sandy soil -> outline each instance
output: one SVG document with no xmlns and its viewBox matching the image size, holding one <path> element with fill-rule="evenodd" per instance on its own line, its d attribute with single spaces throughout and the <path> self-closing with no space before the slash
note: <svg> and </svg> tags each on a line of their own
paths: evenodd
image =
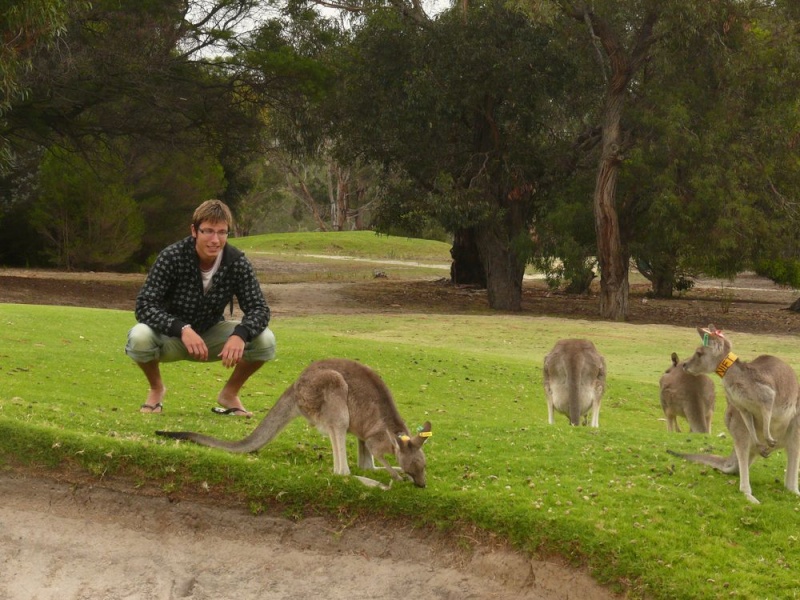
<svg viewBox="0 0 800 600">
<path fill-rule="evenodd" d="M 9 600 L 224 599 L 256 598 L 267 599 L 392 599 L 403 596 L 437 599 L 552 599 L 609 600 L 616 597 L 593 581 L 586 572 L 555 561 L 537 561 L 482 539 L 456 545 L 452 539 L 432 539 L 398 523 L 360 522 L 346 525 L 319 517 L 293 522 L 274 515 L 253 516 L 240 506 L 222 508 L 197 501 L 175 501 L 118 483 L 100 487 L 62 475 L 62 481 L 8 471 L 0 474 L 0 598 Z M 681 298 L 667 301 L 648 298 L 643 289 L 631 289 L 631 323 L 665 323 L 690 327 L 711 322 L 724 329 L 762 333 L 800 333 L 800 315 L 785 309 L 799 295 L 749 275 L 731 283 L 706 281 Z M 383 278 L 371 282 L 272 284 L 264 286 L 274 317 L 320 313 L 397 312 L 488 312 L 485 292 L 440 281 L 399 281 Z M 0 269 L 0 301 L 112 308 L 131 310 L 143 276 L 105 273 L 69 273 Z M 541 282 L 526 282 L 522 313 L 589 319 L 596 319 L 597 301 L 593 296 L 568 296 L 548 291 Z M 259 273 L 270 273 L 270 261 L 257 261 Z M 274 267 L 286 270 L 286 262 Z"/>
<path fill-rule="evenodd" d="M 253 516 L 240 507 L 221 508 L 193 501 L 171 502 L 167 498 L 133 493 L 129 490 L 78 485 L 6 473 L 0 475 L 0 599 L 15 600 L 215 599 L 348 600 L 354 597 L 378 600 L 394 600 L 399 597 L 438 599 L 554 600 L 559 599 L 606 600 L 614 597 L 583 572 L 555 562 L 534 560 L 498 547 L 479 547 L 473 551 L 455 551 L 447 541 L 427 539 L 408 527 L 369 522 L 344 525 L 324 518 L 310 518 L 295 522 L 276 516 Z"/>
</svg>

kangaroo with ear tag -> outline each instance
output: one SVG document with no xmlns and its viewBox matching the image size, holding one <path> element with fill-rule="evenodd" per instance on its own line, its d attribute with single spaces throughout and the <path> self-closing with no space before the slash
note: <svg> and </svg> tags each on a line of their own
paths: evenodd
<svg viewBox="0 0 800 600">
<path fill-rule="evenodd" d="M 188 440 L 198 444 L 240 453 L 254 452 L 267 444 L 293 419 L 302 416 L 330 439 L 333 453 L 333 472 L 338 475 L 350 475 L 346 451 L 346 434 L 350 433 L 358 437 L 358 467 L 364 469 L 375 469 L 373 458 L 386 468 L 391 477 L 399 482 L 403 479 L 386 460 L 384 455 L 394 455 L 401 471 L 409 477 L 417 487 L 426 487 L 426 461 L 422 447 L 431 433 L 431 425 L 428 421 L 413 436 L 400 416 L 388 387 L 375 371 L 367 366 L 352 360 L 332 358 L 314 362 L 305 369 L 294 383 L 287 388 L 267 415 L 250 435 L 239 441 L 225 441 L 198 433 L 188 432 L 156 431 L 158 435 L 177 439 Z M 369 486 L 364 477 L 358 479 Z"/>
<path fill-rule="evenodd" d="M 707 328 L 696 328 L 704 342 L 684 364 L 684 368 L 689 374 L 715 373 L 721 378 L 727 401 L 725 421 L 733 439 L 734 451 L 728 458 L 711 455 L 671 453 L 691 461 L 709 465 L 723 472 L 740 475 L 740 491 L 753 503 L 759 502 L 752 494 L 749 478 L 749 467 L 758 455 L 767 457 L 774 448 L 786 448 L 787 466 L 785 474 L 785 488 L 798 495 L 798 468 L 800 461 L 800 385 L 793 369 L 779 358 L 769 355 L 762 355 L 749 362 L 741 361 L 731 350 L 731 342 L 711 324 Z"/>
</svg>

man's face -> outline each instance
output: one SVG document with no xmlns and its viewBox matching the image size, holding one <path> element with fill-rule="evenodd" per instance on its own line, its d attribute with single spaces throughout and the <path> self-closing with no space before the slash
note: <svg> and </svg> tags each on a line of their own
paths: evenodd
<svg viewBox="0 0 800 600">
<path fill-rule="evenodd" d="M 196 229 L 194 225 L 191 225 L 192 235 L 196 240 L 196 250 L 200 258 L 201 262 L 206 264 L 215 261 L 217 257 L 222 251 L 227 241 L 228 231 L 227 223 L 223 221 L 216 222 L 208 221 L 203 221 Z"/>
</svg>

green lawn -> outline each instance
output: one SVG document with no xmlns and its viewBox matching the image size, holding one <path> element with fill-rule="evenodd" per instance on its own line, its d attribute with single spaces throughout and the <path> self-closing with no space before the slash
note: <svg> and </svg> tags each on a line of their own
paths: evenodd
<svg viewBox="0 0 800 600">
<path fill-rule="evenodd" d="M 755 463 L 750 473 L 753 490 L 762 505 L 750 505 L 738 491 L 738 479 L 671 457 L 666 450 L 729 454 L 731 445 L 722 420 L 725 402 L 717 379 L 718 403 L 711 435 L 667 434 L 658 399 L 658 380 L 673 350 L 687 357 L 700 340 L 693 329 L 506 315 L 407 315 L 283 317 L 271 323 L 278 340 L 278 358 L 264 367 L 244 390 L 243 401 L 260 419 L 306 364 L 315 359 L 341 355 L 373 366 L 392 388 L 400 411 L 412 429 L 430 419 L 434 434 L 426 446 L 429 486 L 423 490 L 404 482 L 387 491 L 365 487 L 351 478 L 333 477 L 329 442 L 299 418 L 258 454 L 241 456 L 156 437 L 155 429 L 195 430 L 230 439 L 240 439 L 254 427 L 255 420 L 216 417 L 209 412 L 227 371 L 219 364 L 166 364 L 163 369 L 169 390 L 163 416 L 137 413 L 146 393 L 144 378 L 123 351 L 126 332 L 134 321 L 131 312 L 0 303 L 0 468 L 26 466 L 79 473 L 97 480 L 124 477 L 144 486 L 158 486 L 165 494 L 222 495 L 246 501 L 254 515 L 274 509 L 292 517 L 327 512 L 347 522 L 359 515 L 407 520 L 417 526 L 456 534 L 478 527 L 538 556 L 559 554 L 575 564 L 587 564 L 598 580 L 635 598 L 798 598 L 796 571 L 800 563 L 800 499 L 783 489 L 784 451 Z M 591 338 L 606 358 L 609 375 L 598 429 L 569 427 L 565 416 L 549 426 L 541 378 L 542 359 L 557 339 L 569 337 Z M 776 353 L 796 368 L 800 365 L 800 344 L 795 336 L 758 336 L 729 332 L 737 354 L 745 360 L 762 353 Z M 355 467 L 355 443 L 350 439 L 349 454 L 354 472 L 389 482 L 386 474 L 359 473 Z"/>
<path fill-rule="evenodd" d="M 437 278 L 449 276 L 450 254 L 450 244 L 437 241 L 382 235 L 367 231 L 348 231 L 344 232 L 302 232 L 262 235 L 231 239 L 231 243 L 243 250 L 253 259 L 266 258 L 277 266 L 266 273 L 258 274 L 264 284 L 291 283 L 310 281 L 316 282 L 369 281 L 375 279 L 375 271 L 381 271 L 394 280 L 412 280 Z M 280 268 L 281 263 L 287 264 L 285 269 Z"/>
<path fill-rule="evenodd" d="M 655 598 L 796 598 L 796 569 L 800 552 L 796 526 L 800 500 L 781 488 L 785 458 L 783 451 L 753 466 L 752 484 L 761 506 L 750 505 L 737 490 L 737 479 L 671 458 L 666 449 L 698 451 L 709 446 L 722 455 L 730 451 L 730 440 L 723 436 L 721 396 L 712 435 L 668 434 L 659 408 L 657 382 L 673 349 L 686 356 L 696 344 L 694 331 L 660 326 L 647 327 L 515 316 L 412 316 L 283 318 L 273 326 L 279 342 L 279 358 L 266 366 L 249 385 L 242 400 L 261 417 L 309 360 L 342 355 L 374 366 L 392 388 L 402 415 L 412 428 L 430 419 L 435 432 L 427 446 L 429 487 L 421 491 L 410 484 L 395 485 L 389 492 L 365 488 L 355 481 L 331 476 L 329 443 L 299 419 L 257 455 L 239 456 L 155 437 L 156 428 L 197 430 L 228 438 L 240 438 L 254 426 L 254 421 L 214 417 L 209 411 L 226 372 L 220 364 L 164 366 L 170 391 L 163 416 L 142 416 L 136 411 L 145 394 L 143 378 L 121 349 L 133 315 L 118 311 L 0 304 L 0 378 L 0 444 L 3 463 L 81 469 L 98 478 L 126 476 L 176 494 L 226 493 L 246 498 L 255 514 L 272 506 L 294 516 L 322 511 L 348 518 L 355 514 L 408 518 L 419 526 L 456 531 L 468 522 L 497 533 L 528 552 L 558 553 L 577 563 L 587 563 L 598 580 L 631 589 L 631 595 Z M 558 338 L 575 336 L 592 338 L 608 361 L 609 379 L 598 430 L 569 427 L 564 417 L 549 427 L 541 382 L 542 357 Z M 794 338 L 770 338 L 740 334 L 733 338 L 740 356 L 746 357 L 765 347 L 776 349 L 792 364 L 800 364 L 800 346 Z"/>
<path fill-rule="evenodd" d="M 305 255 L 312 256 L 331 256 L 353 258 L 374 258 L 433 263 L 450 262 L 449 250 L 452 245 L 443 242 L 377 234 L 370 231 L 348 231 L 344 232 L 310 233 L 305 232 L 259 235 L 242 238 L 231 238 L 231 243 L 246 251 L 253 251 L 276 255 L 281 254 L 288 255 L 294 258 Z"/>
</svg>

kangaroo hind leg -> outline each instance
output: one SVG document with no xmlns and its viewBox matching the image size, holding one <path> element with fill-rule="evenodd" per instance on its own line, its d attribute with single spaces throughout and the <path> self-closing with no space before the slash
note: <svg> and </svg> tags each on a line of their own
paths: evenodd
<svg viewBox="0 0 800 600">
<path fill-rule="evenodd" d="M 374 470 L 375 468 L 373 457 L 366 444 L 363 440 L 358 440 L 358 468 L 366 470 Z"/>
<path fill-rule="evenodd" d="M 771 436 L 771 419 L 775 398 L 775 392 L 773 389 L 769 389 L 763 402 L 761 408 L 761 412 L 763 428 L 763 435 L 767 445 L 771 448 L 773 448 L 777 445 L 777 441 Z"/>
<path fill-rule="evenodd" d="M 332 448 L 334 468 L 334 474 L 341 475 L 350 475 L 346 452 L 346 436 L 349 425 L 349 413 L 347 404 L 348 386 L 341 377 L 341 384 L 331 388 L 325 392 L 325 400 L 322 406 L 321 420 L 328 430 Z"/>
<path fill-rule="evenodd" d="M 341 475 L 350 475 L 346 453 L 346 436 L 349 426 L 349 412 L 347 402 L 349 388 L 345 380 L 338 372 L 331 370 L 322 370 L 313 373 L 310 377 L 297 383 L 295 396 L 303 414 L 318 430 L 329 437 L 332 449 L 334 474 Z"/>
<path fill-rule="evenodd" d="M 785 448 L 787 456 L 787 464 L 785 476 L 785 487 L 790 491 L 796 494 L 800 495 L 800 491 L 798 488 L 798 470 L 800 467 L 800 430 L 798 430 L 798 423 L 796 419 L 786 432 L 786 444 Z"/>
</svg>

